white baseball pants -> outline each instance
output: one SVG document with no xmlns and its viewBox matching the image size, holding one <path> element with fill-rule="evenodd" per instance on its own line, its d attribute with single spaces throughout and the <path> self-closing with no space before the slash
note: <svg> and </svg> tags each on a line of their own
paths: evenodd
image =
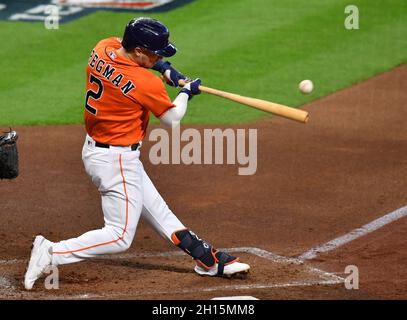
<svg viewBox="0 0 407 320">
<path fill-rule="evenodd" d="M 132 151 L 130 147 L 117 147 L 103 148 L 95 146 L 95 141 L 87 135 L 82 152 L 82 157 L 86 171 L 98 189 L 101 195 L 104 218 L 104 225 L 102 229 L 90 231 L 78 237 L 58 242 L 53 245 L 53 264 L 57 265 L 73 263 L 89 258 L 93 258 L 99 255 L 117 253 L 127 250 L 133 241 L 140 215 L 164 238 L 171 241 L 171 235 L 174 231 L 186 228 L 169 208 L 146 173 L 139 158 L 140 150 Z"/>
</svg>

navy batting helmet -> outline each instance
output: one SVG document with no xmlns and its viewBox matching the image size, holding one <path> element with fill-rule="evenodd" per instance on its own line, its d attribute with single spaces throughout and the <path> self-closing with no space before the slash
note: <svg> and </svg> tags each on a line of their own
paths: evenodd
<svg viewBox="0 0 407 320">
<path fill-rule="evenodd" d="M 158 55 L 165 57 L 170 57 L 174 55 L 177 50 L 173 44 L 169 42 L 169 31 L 167 27 L 159 21 L 151 18 L 140 17 L 142 18 L 133 18 L 126 26 L 122 42 L 122 46 L 128 51 L 138 47 L 146 49 Z"/>
</svg>

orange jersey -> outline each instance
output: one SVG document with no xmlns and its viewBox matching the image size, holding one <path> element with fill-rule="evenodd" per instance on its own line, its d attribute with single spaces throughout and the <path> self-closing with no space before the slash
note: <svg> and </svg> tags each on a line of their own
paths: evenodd
<svg viewBox="0 0 407 320">
<path fill-rule="evenodd" d="M 141 141 L 145 136 L 151 111 L 157 118 L 163 115 L 169 108 L 174 107 L 166 91 L 164 84 L 160 78 L 145 68 L 141 67 L 134 62 L 121 56 L 115 51 L 121 47 L 120 39 L 112 37 L 99 42 L 93 50 L 87 65 L 87 87 L 84 117 L 87 133 L 95 140 L 101 143 L 119 146 L 127 146 Z"/>
</svg>

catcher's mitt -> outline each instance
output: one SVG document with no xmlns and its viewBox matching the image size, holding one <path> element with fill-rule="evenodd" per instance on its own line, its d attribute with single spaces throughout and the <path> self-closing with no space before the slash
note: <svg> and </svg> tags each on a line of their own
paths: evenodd
<svg viewBox="0 0 407 320">
<path fill-rule="evenodd" d="M 0 179 L 13 179 L 17 177 L 19 173 L 18 158 L 17 142 L 18 136 L 16 132 L 10 130 L 9 132 L 5 132 L 5 134 L 0 136 Z"/>
</svg>

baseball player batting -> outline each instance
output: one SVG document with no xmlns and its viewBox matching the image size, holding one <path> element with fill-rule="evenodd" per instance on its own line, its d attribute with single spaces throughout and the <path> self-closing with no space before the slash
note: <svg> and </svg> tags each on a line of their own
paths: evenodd
<svg viewBox="0 0 407 320">
<path fill-rule="evenodd" d="M 133 240 L 140 217 L 144 218 L 160 235 L 193 257 L 196 263 L 194 270 L 200 275 L 215 276 L 228 276 L 249 271 L 250 265 L 240 262 L 238 258 L 216 249 L 209 243 L 201 239 L 181 222 L 169 208 L 146 173 L 140 160 L 140 148 L 148 126 L 150 113 L 159 118 L 162 124 L 173 127 L 178 125 L 186 112 L 189 100 L 199 93 L 200 79 L 190 81 L 162 58 L 174 56 L 177 50 L 169 40 L 169 30 L 160 21 L 149 18 L 138 18 L 130 21 L 126 26 L 123 39 L 113 37 L 100 41 L 93 50 L 87 65 L 87 89 L 85 102 L 84 119 L 87 134 L 83 145 L 82 156 L 85 169 L 100 192 L 105 225 L 102 229 L 87 232 L 78 237 L 53 243 L 39 234 L 34 240 L 30 259 L 24 281 L 25 289 L 30 290 L 50 265 L 56 266 L 77 262 L 102 255 L 122 252 L 129 248 Z M 147 69 L 159 71 L 166 82 L 173 86 L 178 86 L 178 80 L 188 80 L 172 103 L 162 80 Z"/>
</svg>

